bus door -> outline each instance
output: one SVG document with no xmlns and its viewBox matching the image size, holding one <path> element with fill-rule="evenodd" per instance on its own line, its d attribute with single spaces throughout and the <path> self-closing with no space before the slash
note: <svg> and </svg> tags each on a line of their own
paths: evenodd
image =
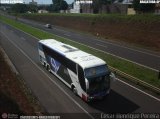
<svg viewBox="0 0 160 119">
<path fill-rule="evenodd" d="M 76 64 L 76 70 L 77 74 L 76 77 L 75 81 L 76 79 L 75 83 L 74 83 L 77 90 L 77 94 L 80 95 L 81 95 L 81 90 L 80 92 L 81 89 L 78 75 L 78 64 Z"/>
<path fill-rule="evenodd" d="M 76 88 L 79 88 L 78 92 L 79 90 L 80 92 L 80 94 L 81 96 L 84 91 L 86 94 L 86 86 L 84 74 L 84 70 L 80 67 L 82 66 L 77 65 L 77 70 L 78 78 L 78 82 L 79 86 Z"/>
</svg>

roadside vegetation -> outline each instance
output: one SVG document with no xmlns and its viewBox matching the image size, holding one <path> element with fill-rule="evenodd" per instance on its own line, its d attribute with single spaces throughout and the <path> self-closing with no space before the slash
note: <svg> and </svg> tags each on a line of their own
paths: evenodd
<svg viewBox="0 0 160 119">
<path fill-rule="evenodd" d="M 32 94 L 32 93 L 27 87 L 25 83 L 21 78 L 19 75 L 17 75 L 11 71 L 10 67 L 7 63 L 4 57 L 4 55 L 0 46 L 0 114 L 6 113 L 9 114 L 14 114 L 18 116 L 18 119 L 20 115 L 43 115 L 44 112 L 41 107 L 39 103 L 36 99 Z"/>
<path fill-rule="evenodd" d="M 28 12 L 28 11 L 33 13 L 37 12 L 38 9 L 45 9 L 49 11 L 50 12 L 58 13 L 62 10 L 67 10 L 71 8 L 72 7 L 73 9 L 73 6 L 74 2 L 70 3 L 72 4 L 67 4 L 66 0 L 52 0 L 52 3 L 49 5 L 40 5 L 30 4 L 28 5 L 20 3 L 14 4 L 12 6 L 12 11 L 15 12 L 24 13 Z M 153 13 L 156 7 L 155 4 L 149 4 L 151 3 L 145 4 L 140 4 L 140 0 L 133 0 L 133 3 L 131 7 L 133 7 L 136 12 L 139 13 Z M 103 10 L 102 10 L 104 6 L 112 5 L 116 0 L 93 0 L 92 6 L 93 12 L 93 13 L 97 14 L 98 13 L 102 13 L 102 11 L 104 12 Z M 123 0 L 119 0 L 115 3 L 122 4 Z M 112 12 L 108 9 L 109 10 L 105 10 L 105 12 L 106 13 L 110 13 Z"/>
<path fill-rule="evenodd" d="M 113 67 L 128 74 L 137 78 L 148 83 L 157 87 L 160 88 L 160 81 L 158 78 L 158 72 L 140 66 L 135 64 L 128 61 L 123 60 L 118 58 L 111 55 L 87 46 L 70 40 L 47 32 L 41 30 L 21 23 L 15 20 L 12 20 L 2 16 L 0 18 L 1 21 L 14 27 L 30 34 L 38 38 L 39 39 L 45 39 L 52 38 L 65 43 L 69 44 L 82 50 L 92 54 L 105 60 L 109 66 Z"/>
<path fill-rule="evenodd" d="M 72 30 L 76 30 L 85 33 L 94 35 L 99 37 L 103 39 L 104 40 L 108 40 L 117 41 L 121 43 L 128 44 L 132 46 L 134 46 L 151 50 L 158 51 L 159 53 L 160 49 L 160 15 L 150 14 L 125 15 L 119 14 L 71 14 L 50 13 L 46 14 L 21 14 L 21 18 L 22 17 L 26 19 L 29 19 L 41 22 L 48 23 L 66 28 L 68 28 Z"/>
<path fill-rule="evenodd" d="M 79 17 L 79 18 L 83 17 L 95 19 L 99 20 L 103 20 L 103 21 L 107 20 L 111 21 L 109 20 L 113 20 L 116 21 L 114 20 L 120 21 L 118 20 L 123 21 L 132 21 L 149 22 L 147 23 L 152 22 L 160 22 L 160 17 L 159 15 L 151 14 L 152 13 L 148 14 L 150 13 L 144 14 L 129 15 L 119 14 L 86 14 L 88 13 L 84 14 L 79 14 L 73 13 L 69 14 L 68 12 L 68 14 L 64 13 L 45 13 L 41 14 L 37 13 L 27 14 L 29 13 L 25 13 L 23 14 L 19 14 L 22 16 L 29 16 L 27 17 L 32 16 L 56 16 L 54 17 L 58 16 L 62 16 L 75 17 Z"/>
</svg>

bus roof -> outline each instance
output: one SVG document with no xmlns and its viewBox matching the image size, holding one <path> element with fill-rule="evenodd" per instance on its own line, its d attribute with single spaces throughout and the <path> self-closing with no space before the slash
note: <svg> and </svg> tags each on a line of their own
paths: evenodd
<svg viewBox="0 0 160 119">
<path fill-rule="evenodd" d="M 45 40 L 40 40 L 39 43 L 41 43 L 47 46 L 57 52 L 63 55 L 67 58 L 80 65 L 83 69 L 97 66 L 101 65 L 105 65 L 106 63 L 101 59 L 97 57 L 83 51 L 79 50 L 79 49 L 74 47 L 67 44 L 65 44 L 61 42 L 57 41 L 53 39 L 43 39 Z"/>
</svg>

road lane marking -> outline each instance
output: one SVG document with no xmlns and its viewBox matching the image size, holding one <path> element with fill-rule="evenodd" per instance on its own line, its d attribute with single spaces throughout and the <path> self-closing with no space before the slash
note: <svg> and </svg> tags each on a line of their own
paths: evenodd
<svg viewBox="0 0 160 119">
<path fill-rule="evenodd" d="M 88 113 L 90 112 L 88 112 L 75 100 L 63 89 L 60 85 L 53 80 L 52 79 L 49 75 L 40 68 L 28 55 L 19 47 L 18 46 L 18 45 L 13 42 L 14 41 L 9 40 L 8 36 L 4 35 L 6 34 L 1 31 L 2 34 L 6 37 L 8 41 L 12 43 L 22 54 L 28 58 L 28 60 L 30 60 L 32 64 L 33 64 L 41 71 L 48 77 L 50 81 L 56 85 L 67 97 L 71 100 L 81 109 L 92 119 L 94 119 L 94 117 L 90 114 Z"/>
<path fill-rule="evenodd" d="M 69 34 L 63 34 L 66 36 L 72 36 Z"/>
<path fill-rule="evenodd" d="M 116 44 L 106 41 L 96 39 L 92 39 L 106 44 L 111 44 L 116 46 L 124 48 L 138 52 L 145 54 L 150 55 L 157 57 L 160 57 L 160 56 L 146 52 L 139 50 L 138 50 L 124 46 Z M 69 32 L 59 28 L 53 28 L 56 30 L 69 33 Z M 34 23 L 42 26 L 44 25 L 40 22 L 38 23 L 34 21 Z M 30 20 L 22 19 L 22 21 L 25 20 L 29 22 L 30 22 Z M 79 34 L 78 33 L 78 35 L 79 35 Z M 144 50 L 145 50 L 145 49 L 144 48 Z"/>
<path fill-rule="evenodd" d="M 109 44 L 120 47 L 134 51 L 138 52 L 149 55 L 160 58 L 160 56 L 146 52 L 138 50 L 131 48 L 121 45 L 115 44 L 107 41 L 97 40 L 99 39 L 94 39 L 92 40 L 98 41 L 102 43 Z M 145 50 L 145 49 L 144 48 L 144 50 Z"/>
<path fill-rule="evenodd" d="M 117 44 L 112 43 L 108 41 L 99 40 L 97 39 L 92 39 L 106 44 L 109 44 L 120 47 L 134 51 L 138 52 L 149 55 L 156 57 L 159 57 L 160 59 L 160 56 L 153 54 L 143 51 L 131 48 Z M 63 30 L 59 28 L 54 28 L 55 30 L 65 32 L 70 33 L 70 32 Z M 38 24 L 42 26 L 44 24 L 40 24 L 40 23 Z M 78 33 L 77 35 L 79 35 Z M 142 50 L 143 50 L 143 49 L 142 48 Z M 144 48 L 144 50 L 145 50 L 145 49 Z"/>
<path fill-rule="evenodd" d="M 122 57 L 115 55 L 111 53 L 109 53 L 105 51 L 99 49 L 93 48 L 95 47 L 88 46 L 82 43 L 78 42 L 68 39 L 67 40 L 80 44 L 85 46 L 96 50 L 102 52 L 106 54 L 108 54 L 121 59 L 127 61 L 138 65 L 149 69 L 154 71 L 159 72 L 159 70 L 157 69 L 152 68 L 148 66 L 135 62 Z M 11 26 L 18 30 L 23 32 L 24 33 L 25 33 L 39 40 L 39 39 L 32 35 L 23 31 L 22 30 L 17 28 L 13 26 Z M 66 38 L 55 34 L 53 35 L 63 38 L 67 39 Z M 98 41 L 105 43 L 106 43 L 106 42 L 95 39 L 92 39 Z M 111 44 L 119 46 L 119 45 L 111 43 L 109 44 Z M 40 30 L 39 28 L 33 27 L 34 28 Z M 41 30 L 41 31 L 46 32 L 45 30 Z M 155 55 L 156 57 L 160 57 L 160 56 Z M 147 53 L 151 55 L 153 54 Z M 10 26 L 12 25 L 7 24 Z M 65 30 L 60 30 L 63 31 Z M 31 25 L 30 27 L 32 27 Z M 57 29 L 56 27 L 55 29 Z M 123 45 L 122 47 L 124 47 Z M 137 51 L 139 51 L 138 49 Z"/>
<path fill-rule="evenodd" d="M 26 39 L 23 37 L 20 38 L 25 41 Z"/>
<path fill-rule="evenodd" d="M 96 45 L 106 48 L 108 47 L 97 43 L 96 44 Z"/>
<path fill-rule="evenodd" d="M 140 91 L 141 93 L 143 93 L 149 96 L 149 97 L 152 97 L 152 98 L 157 100 L 158 99 L 159 102 L 159 99 L 123 81 L 120 80 L 118 80 L 123 83 L 124 82 L 124 84 L 128 85 L 128 86 L 133 87 L 134 89 L 137 89 L 137 91 Z M 110 53 L 108 53 L 104 51 L 83 44 L 78 42 L 80 42 L 73 41 L 69 39 L 68 40 L 88 47 L 106 53 L 106 54 L 110 54 Z M 31 36 L 36 39 L 35 39 L 40 40 L 34 36 L 28 33 L 27 33 L 15 27 L 14 28 L 30 36 Z M 158 72 L 158 70 L 154 69 L 151 68 L 153 70 Z M 59 36 L 59 37 L 64 38 L 65 37 Z M 13 27 L 13 26 L 9 25 L 10 26 Z M 57 34 L 56 36 L 58 36 Z M 113 54 L 111 54 L 112 56 Z M 141 65 L 140 63 L 139 65 Z M 144 67 L 146 67 L 145 65 Z M 134 63 L 137 64 L 137 63 Z M 123 58 L 122 59 L 123 59 Z M 127 60 L 127 59 L 126 59 Z M 132 62 L 132 61 L 131 61 Z M 150 68 L 150 67 L 149 67 Z"/>
<path fill-rule="evenodd" d="M 105 51 L 92 47 L 79 42 L 72 40 L 71 40 L 67 38 L 67 41 L 68 40 L 72 42 L 74 42 L 87 47 L 91 48 L 104 53 L 107 54 L 111 55 L 112 56 L 116 57 L 129 62 L 136 64 L 145 68 L 158 72 L 160 70 L 155 69 L 145 65 L 132 61 L 122 57 L 115 55 L 111 53 L 109 53 Z M 59 37 L 64 38 L 66 39 L 65 37 L 54 34 L 54 35 Z M 150 55 L 158 57 L 160 57 L 160 56 L 155 55 L 148 53 Z M 101 41 L 99 42 L 103 42 L 105 43 L 107 42 Z M 109 43 L 113 45 L 115 44 L 111 43 Z M 135 49 L 131 49 L 131 47 L 130 50 L 134 50 Z M 142 51 L 142 53 L 145 53 L 145 52 Z M 125 46 L 120 46 L 123 47 Z M 94 40 L 96 40 L 95 38 Z M 98 39 L 97 41 L 99 41 Z M 117 46 L 119 46 L 118 44 Z M 100 44 L 99 43 L 99 45 L 100 45 Z M 101 46 L 102 46 L 102 45 L 101 44 Z M 104 46 L 103 45 L 103 47 L 104 47 Z M 106 47 L 105 46 L 105 48 L 106 48 Z M 127 48 L 127 47 L 126 46 L 126 48 Z M 138 51 L 139 50 L 137 50 L 137 51 Z M 129 48 L 128 48 L 128 49 L 129 49 Z M 135 51 L 136 51 L 136 50 L 135 50 Z M 146 54 L 147 54 L 147 53 L 146 53 Z"/>
<path fill-rule="evenodd" d="M 90 46 L 87 46 L 87 45 L 78 42 L 70 40 L 70 41 L 80 44 L 81 45 L 91 48 L 91 49 L 95 49 L 95 50 L 105 53 L 105 54 L 109 54 L 110 55 L 126 61 L 136 64 L 143 67 L 157 72 L 159 72 L 159 70 L 150 67 L 124 58 L 119 56 L 117 56 L 113 54 L 104 51 Z M 63 39 L 64 37 L 62 37 Z M 57 35 L 58 36 L 58 35 Z M 61 37 L 61 36 L 60 37 Z M 69 40 L 69 39 L 68 40 Z"/>
<path fill-rule="evenodd" d="M 60 31 L 65 33 L 69 33 L 70 32 L 57 28 L 54 27 L 55 30 Z"/>
<path fill-rule="evenodd" d="M 150 97 L 151 97 L 156 100 L 160 102 L 160 99 L 159 99 L 156 97 L 143 91 L 142 90 L 131 85 L 130 84 L 123 81 L 117 78 L 117 82 L 118 81 L 125 84 L 134 89 Z"/>
<path fill-rule="evenodd" d="M 136 64 L 143 67 L 154 71 L 159 72 L 159 70 L 152 68 L 147 66 L 133 61 L 123 58 L 119 56 L 117 56 L 113 54 L 109 53 L 99 49 L 86 45 L 82 43 L 78 42 L 68 39 L 66 39 L 72 42 L 78 43 L 79 44 L 90 48 L 104 53 L 107 54 L 111 55 L 112 56 L 116 57 L 123 60 Z M 67 38 L 61 36 L 56 35 L 54 35 L 62 38 L 66 38 L 65 39 Z"/>
</svg>

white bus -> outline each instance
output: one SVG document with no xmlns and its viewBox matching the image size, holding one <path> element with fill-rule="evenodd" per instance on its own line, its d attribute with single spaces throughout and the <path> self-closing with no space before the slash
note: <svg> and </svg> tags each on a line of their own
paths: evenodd
<svg viewBox="0 0 160 119">
<path fill-rule="evenodd" d="M 52 73 L 55 75 L 63 82 L 69 87 L 70 87 L 75 94 L 79 96 L 85 101 L 89 101 L 93 99 L 101 99 L 108 94 L 109 94 L 110 90 L 110 72 L 105 62 L 101 59 L 78 49 L 69 45 L 57 41 L 53 39 L 47 39 L 43 40 L 38 41 L 38 49 L 40 62 Z"/>
</svg>

